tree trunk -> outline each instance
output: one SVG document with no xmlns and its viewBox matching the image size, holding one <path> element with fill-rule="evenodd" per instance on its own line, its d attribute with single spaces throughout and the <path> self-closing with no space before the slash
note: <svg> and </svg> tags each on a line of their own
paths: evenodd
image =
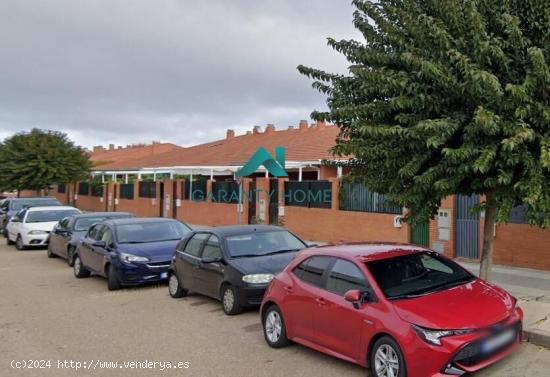
<svg viewBox="0 0 550 377">
<path fill-rule="evenodd" d="M 493 258 L 494 236 L 494 228 L 496 221 L 498 209 L 494 203 L 491 203 L 489 194 L 487 197 L 487 201 L 488 205 L 485 210 L 485 216 L 483 238 L 482 254 L 481 258 L 480 273 L 480 278 L 488 281 L 491 277 L 491 271 Z"/>
<path fill-rule="evenodd" d="M 21 198 L 20 197 L 21 192 L 18 188 L 17 193 L 17 198 Z"/>
</svg>

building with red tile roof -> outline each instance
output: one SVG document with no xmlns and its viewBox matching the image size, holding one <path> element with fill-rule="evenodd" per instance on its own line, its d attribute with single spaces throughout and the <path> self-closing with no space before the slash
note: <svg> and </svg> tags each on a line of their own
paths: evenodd
<svg viewBox="0 0 550 377">
<path fill-rule="evenodd" d="M 286 151 L 287 170 L 319 171 L 322 160 L 334 158 L 331 150 L 334 145 L 339 132 L 338 127 L 320 122 L 310 124 L 306 121 L 300 121 L 299 127 L 292 127 L 282 130 L 276 130 L 275 125 L 269 124 L 262 131 L 258 125 L 244 135 L 235 135 L 234 131 L 229 128 L 224 139 L 185 148 L 174 148 L 162 153 L 136 155 L 135 153 L 128 153 L 133 158 L 113 158 L 109 160 L 105 158 L 105 151 L 96 156 L 94 151 L 94 159 L 101 160 L 101 164 L 96 166 L 96 173 L 111 174 L 123 173 L 132 174 L 146 173 L 152 171 L 179 174 L 187 174 L 191 173 L 207 175 L 228 175 L 237 170 L 261 147 L 273 154 L 276 147 L 285 147 Z"/>
</svg>

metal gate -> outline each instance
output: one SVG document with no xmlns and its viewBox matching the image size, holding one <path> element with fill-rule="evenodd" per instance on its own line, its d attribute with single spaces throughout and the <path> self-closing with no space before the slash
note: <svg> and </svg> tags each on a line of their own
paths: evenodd
<svg viewBox="0 0 550 377">
<path fill-rule="evenodd" d="M 479 213 L 472 213 L 470 209 L 479 204 L 480 200 L 479 195 L 473 195 L 469 196 L 463 195 L 456 195 L 456 202 L 456 256 L 459 257 L 473 259 L 479 259 L 479 221 L 480 217 Z"/>
<path fill-rule="evenodd" d="M 425 247 L 429 247 L 429 227 L 427 222 L 422 223 L 418 223 L 412 226 L 411 231 L 411 243 L 417 245 Z"/>
</svg>

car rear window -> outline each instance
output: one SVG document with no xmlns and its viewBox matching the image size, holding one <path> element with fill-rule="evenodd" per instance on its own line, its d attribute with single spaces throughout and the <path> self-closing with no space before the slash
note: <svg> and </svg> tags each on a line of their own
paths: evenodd
<svg viewBox="0 0 550 377">
<path fill-rule="evenodd" d="M 295 268 L 294 273 L 299 279 L 305 282 L 318 287 L 322 287 L 322 278 L 324 273 L 330 264 L 333 260 L 333 258 L 321 256 L 315 256 L 307 259 L 300 264 Z"/>
</svg>

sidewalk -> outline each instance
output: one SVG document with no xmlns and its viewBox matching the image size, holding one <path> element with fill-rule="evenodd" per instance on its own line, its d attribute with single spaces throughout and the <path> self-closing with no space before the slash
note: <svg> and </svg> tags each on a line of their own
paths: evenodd
<svg viewBox="0 0 550 377">
<path fill-rule="evenodd" d="M 539 346 L 550 347 L 550 272 L 528 269 L 497 266 L 493 266 L 491 281 L 492 282 L 507 290 L 511 294 L 518 298 L 520 307 L 524 310 L 524 328 L 525 334 L 530 342 Z M 456 261 L 476 275 L 479 273 L 479 264 Z"/>
</svg>

